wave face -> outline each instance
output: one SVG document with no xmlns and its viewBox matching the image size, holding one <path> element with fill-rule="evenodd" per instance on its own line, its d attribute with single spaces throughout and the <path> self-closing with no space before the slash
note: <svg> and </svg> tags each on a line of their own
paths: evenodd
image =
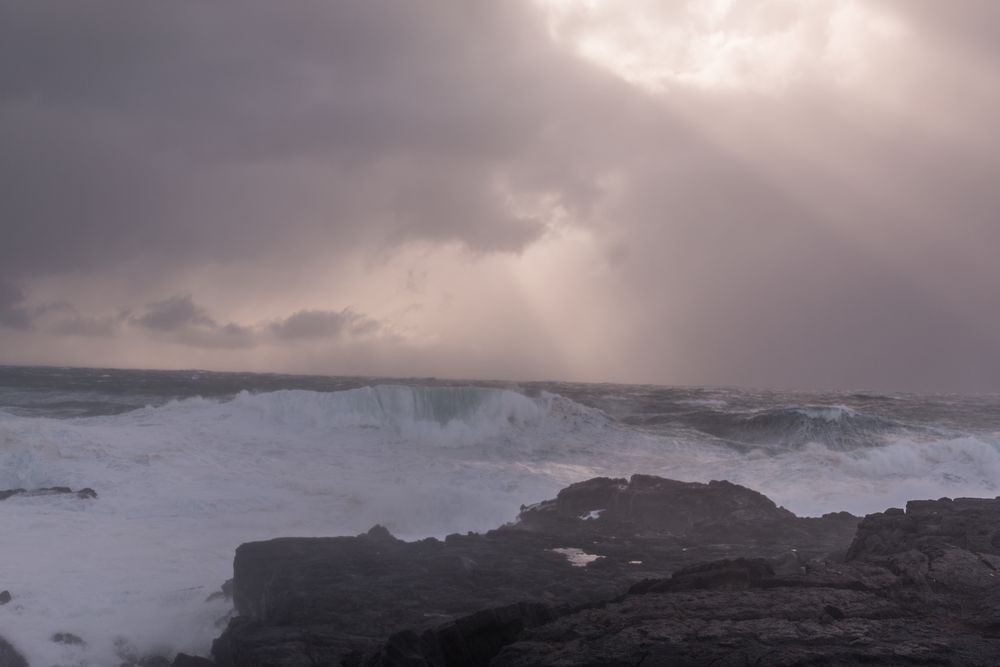
<svg viewBox="0 0 1000 667">
<path fill-rule="evenodd" d="M 849 450 L 882 444 L 892 435 L 921 430 L 887 418 L 868 414 L 840 405 L 808 405 L 768 409 L 746 413 L 712 413 L 690 420 L 704 433 L 736 443 L 764 447 L 775 450 L 800 448 L 810 443 L 819 444 L 838 450 Z"/>
<path fill-rule="evenodd" d="M 0 607 L 0 631 L 36 664 L 71 666 L 118 664 L 122 640 L 139 652 L 206 652 L 226 605 L 204 599 L 231 575 L 233 551 L 242 542 L 276 537 L 359 534 L 379 522 L 405 539 L 487 529 L 515 518 L 519 505 L 548 499 L 569 483 L 600 475 L 624 476 L 639 472 L 692 481 L 727 479 L 756 489 L 801 515 L 843 510 L 864 514 L 918 498 L 996 495 L 1000 471 L 1000 400 L 995 398 L 892 396 L 873 394 L 781 394 L 732 390 L 540 383 L 516 387 L 487 383 L 460 386 L 435 380 L 382 382 L 365 379 L 170 372 L 0 368 L 0 488 L 63 486 L 96 488 L 99 498 L 16 496 L 0 503 L 4 531 L 2 587 L 11 589 L 17 602 Z M 71 632 L 87 640 L 86 646 L 64 646 L 48 640 L 54 632 Z"/>
<path fill-rule="evenodd" d="M 276 423 L 294 428 L 306 426 L 330 429 L 356 427 L 394 430 L 402 434 L 423 436 L 452 434 L 457 431 L 470 436 L 491 434 L 508 427 L 521 427 L 540 421 L 547 413 L 547 401 L 538 401 L 511 390 L 475 387 L 430 387 L 407 385 L 377 385 L 333 393 L 322 393 L 299 390 L 285 390 L 263 394 L 240 393 L 233 401 L 235 405 L 259 412 Z"/>
</svg>

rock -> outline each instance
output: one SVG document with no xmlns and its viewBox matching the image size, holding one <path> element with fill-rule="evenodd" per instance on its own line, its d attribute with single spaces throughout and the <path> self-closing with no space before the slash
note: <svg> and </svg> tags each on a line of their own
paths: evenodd
<svg viewBox="0 0 1000 667">
<path fill-rule="evenodd" d="M 171 667 L 213 667 L 216 665 L 213 661 L 203 657 L 192 656 L 182 653 L 178 653 L 171 665 Z"/>
<path fill-rule="evenodd" d="M 81 638 L 75 634 L 63 632 L 57 632 L 51 636 L 51 641 L 58 643 L 69 645 L 76 645 L 85 646 L 86 642 Z"/>
<path fill-rule="evenodd" d="M 677 545 L 683 548 L 703 548 L 707 545 L 737 544 L 741 548 L 762 547 L 774 554 L 795 549 L 805 556 L 824 555 L 843 548 L 853 537 L 859 519 L 845 512 L 828 514 L 820 518 L 799 518 L 756 491 L 725 481 L 713 481 L 706 484 L 682 482 L 646 475 L 634 475 L 629 479 L 597 478 L 574 484 L 560 491 L 555 499 L 523 508 L 514 527 L 547 533 L 583 537 L 590 533 L 604 534 L 652 532 L 682 538 Z M 726 555 L 720 550 L 716 553 L 704 553 L 703 557 L 716 558 Z"/>
<path fill-rule="evenodd" d="M 540 665 L 668 664 L 673 665 L 830 665 L 889 664 L 986 665 L 1000 652 L 1000 558 L 994 538 L 1000 527 L 1000 501 L 971 499 L 909 502 L 905 511 L 893 509 L 865 517 L 848 552 L 849 563 L 821 560 L 806 561 L 802 573 L 776 573 L 767 560 L 737 559 L 701 564 L 675 572 L 671 578 L 644 581 L 633 586 L 627 595 L 603 605 L 565 614 L 548 624 L 526 630 L 517 641 L 506 645 L 490 664 L 505 667 Z"/>
<path fill-rule="evenodd" d="M 484 534 L 450 535 L 444 540 L 399 541 L 380 525 L 354 538 L 286 538 L 240 545 L 234 562 L 233 599 L 238 615 L 212 647 L 218 665 L 236 665 L 359 664 L 364 656 L 435 655 L 448 655 L 459 646 L 432 633 L 486 609 L 510 609 L 519 604 L 542 604 L 553 612 L 618 597 L 642 579 L 661 578 L 700 561 L 735 556 L 788 559 L 790 553 L 821 555 L 847 550 L 858 519 L 847 514 L 802 520 L 755 491 L 727 482 L 686 483 L 637 474 L 631 480 L 602 478 L 567 487 L 555 499 L 524 509 L 515 523 Z M 582 567 L 574 567 L 563 553 L 574 551 L 601 557 Z M 512 634 L 490 624 L 489 637 L 507 637 Z M 478 656 L 487 653 L 476 648 L 467 654 Z M 794 556 L 794 570 L 800 571 L 799 556 Z"/>
<path fill-rule="evenodd" d="M 114 640 L 114 644 L 117 656 L 122 662 L 116 667 L 171 667 L 171 661 L 163 655 L 149 654 L 143 655 L 123 637 L 119 637 Z"/>
<path fill-rule="evenodd" d="M 557 615 L 550 607 L 537 603 L 522 603 L 505 607 L 485 610 L 456 620 L 419 635 L 411 630 L 404 631 L 391 636 L 381 650 L 368 658 L 366 662 L 369 667 L 407 667 L 411 665 L 461 665 L 471 667 L 486 667 L 504 646 L 516 640 L 525 629 L 540 626 L 554 619 Z"/>
<path fill-rule="evenodd" d="M 976 658 L 996 653 L 997 643 L 984 639 L 962 642 L 933 618 L 913 618 L 909 610 L 873 592 L 831 587 L 804 586 L 801 581 L 781 580 L 766 576 L 743 589 L 709 587 L 627 595 L 624 599 L 562 617 L 546 625 L 525 631 L 517 641 L 505 646 L 491 664 L 500 667 L 555 665 L 735 665 L 975 664 Z"/>
<path fill-rule="evenodd" d="M 600 478 L 567 487 L 553 499 L 523 508 L 516 522 L 489 532 L 403 543 L 379 525 L 358 537 L 280 539 L 241 545 L 236 554 L 232 592 L 237 615 L 212 647 L 216 664 L 224 666 L 285 667 L 334 664 L 348 667 L 596 665 L 964 665 L 991 664 L 1000 652 L 1000 568 L 1000 500 L 970 499 L 919 501 L 860 519 L 842 512 L 801 519 L 754 491 L 726 482 L 692 484 L 636 474 L 630 480 Z M 562 554 L 587 555 L 588 564 L 577 568 Z"/>
<path fill-rule="evenodd" d="M 775 572 L 765 559 L 742 559 L 726 560 L 700 564 L 677 571 L 667 580 L 648 580 L 632 586 L 629 590 L 629 594 L 699 590 L 745 590 L 757 586 L 763 579 L 773 577 Z"/>
<path fill-rule="evenodd" d="M 11 644 L 0 636 L 0 667 L 28 667 L 28 663 L 25 659 Z"/>
<path fill-rule="evenodd" d="M 856 535 L 847 553 L 847 559 L 870 559 L 911 550 L 922 551 L 945 548 L 955 548 L 1000 555 L 1000 499 L 959 498 L 954 500 L 945 498 L 940 500 L 914 501 L 908 502 L 905 511 L 896 509 L 869 515 L 859 524 Z"/>
<path fill-rule="evenodd" d="M 12 597 L 8 590 L 0 591 L 0 605 L 4 605 L 11 601 Z"/>
<path fill-rule="evenodd" d="M 0 502 L 16 495 L 33 496 L 62 495 L 76 495 L 82 499 L 93 499 L 97 498 L 97 493 L 92 489 L 88 487 L 75 492 L 71 488 L 62 486 L 46 487 L 29 490 L 23 488 L 19 488 L 6 490 L 0 490 Z"/>
<path fill-rule="evenodd" d="M 213 601 L 219 599 L 232 600 L 233 579 L 230 579 L 223 583 L 219 590 L 212 593 L 206 598 L 206 602 Z"/>
<path fill-rule="evenodd" d="M 171 661 L 163 656 L 143 656 L 141 657 L 127 659 L 123 662 L 117 667 L 171 667 Z"/>
</svg>

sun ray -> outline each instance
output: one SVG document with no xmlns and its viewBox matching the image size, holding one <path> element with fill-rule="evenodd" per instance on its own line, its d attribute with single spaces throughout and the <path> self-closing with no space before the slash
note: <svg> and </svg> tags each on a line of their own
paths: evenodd
<svg viewBox="0 0 1000 667">
<path fill-rule="evenodd" d="M 716 91 L 744 91 L 773 94 L 809 77 L 824 76 L 838 82 L 851 83 L 874 77 L 873 62 L 878 54 L 892 49 L 906 33 L 902 22 L 865 2 L 805 2 L 801 0 L 765 0 L 753 3 L 737 3 L 732 0 L 704 0 L 669 3 L 646 1 L 616 3 L 599 0 L 535 0 L 545 14 L 551 38 L 583 59 L 648 92 L 663 93 L 678 85 Z"/>
</svg>

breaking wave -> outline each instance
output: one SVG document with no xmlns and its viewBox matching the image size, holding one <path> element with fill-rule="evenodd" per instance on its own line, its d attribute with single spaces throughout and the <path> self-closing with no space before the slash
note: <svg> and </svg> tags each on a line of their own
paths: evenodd
<svg viewBox="0 0 1000 667">
<path fill-rule="evenodd" d="M 606 423 L 608 419 L 600 411 L 584 406 L 564 397 L 546 392 L 534 398 L 510 389 L 475 387 L 400 385 L 376 385 L 341 391 L 321 392 L 302 390 L 283 390 L 260 393 L 241 392 L 230 400 L 222 402 L 196 398 L 176 401 L 150 411 L 162 413 L 212 410 L 225 420 L 238 418 L 268 423 L 271 427 L 291 430 L 334 431 L 341 429 L 374 430 L 420 440 L 435 439 L 444 443 L 476 441 L 505 433 L 557 425 L 569 428 Z"/>
</svg>

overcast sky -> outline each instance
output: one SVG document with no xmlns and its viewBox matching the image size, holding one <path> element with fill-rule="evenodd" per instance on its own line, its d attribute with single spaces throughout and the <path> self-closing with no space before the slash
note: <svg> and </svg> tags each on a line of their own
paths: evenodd
<svg viewBox="0 0 1000 667">
<path fill-rule="evenodd" d="M 0 0 L 0 363 L 204 368 L 350 374 L 933 391 L 1000 391 L 1000 3 L 990 0 L 356 0 L 245 0 L 240 3 Z"/>
</svg>

